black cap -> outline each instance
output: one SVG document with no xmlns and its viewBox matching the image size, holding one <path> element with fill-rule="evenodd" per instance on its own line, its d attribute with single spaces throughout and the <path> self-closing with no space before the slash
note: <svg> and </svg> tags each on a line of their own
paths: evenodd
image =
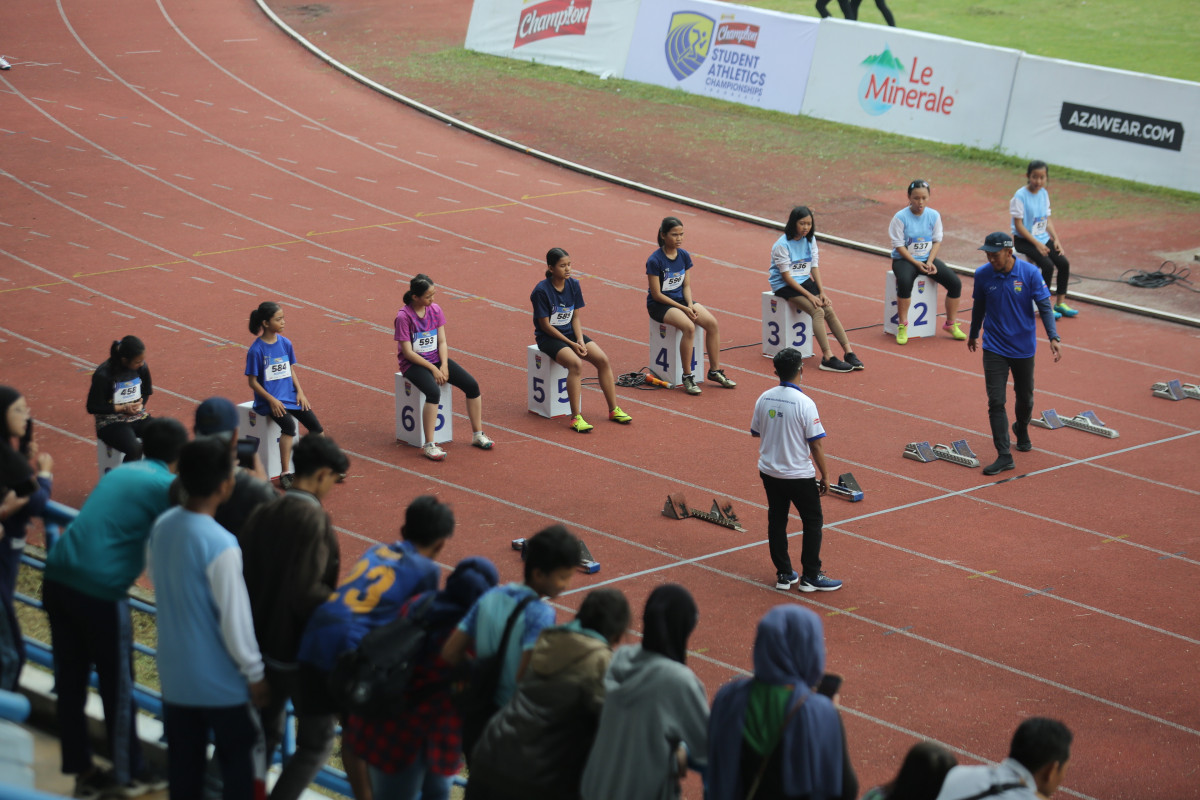
<svg viewBox="0 0 1200 800">
<path fill-rule="evenodd" d="M 984 245 L 977 249 L 982 251 L 994 253 L 1006 249 L 1011 249 L 1013 246 L 1013 239 L 1009 234 L 1001 232 L 995 232 L 990 234 L 986 237 Z"/>
<path fill-rule="evenodd" d="M 196 409 L 194 430 L 197 435 L 210 435 L 235 431 L 238 429 L 238 418 L 237 409 L 231 401 L 220 397 L 211 397 L 202 402 Z"/>
</svg>

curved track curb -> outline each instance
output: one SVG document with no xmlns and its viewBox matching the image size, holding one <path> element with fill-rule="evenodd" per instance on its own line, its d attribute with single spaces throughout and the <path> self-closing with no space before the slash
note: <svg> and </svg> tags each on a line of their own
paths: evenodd
<svg viewBox="0 0 1200 800">
<path fill-rule="evenodd" d="M 781 232 L 784 226 L 776 221 L 682 195 L 598 170 L 528 146 L 478 127 L 397 92 L 359 73 L 326 53 L 286 23 L 262 0 L 253 0 L 268 19 L 290 37 L 315 56 L 336 70 L 369 88 L 437 120 L 497 144 L 564 168 L 636 191 Z M 1073 300 L 1200 328 L 1200 319 L 1091 295 L 1072 292 Z M 890 249 L 818 232 L 817 237 L 821 241 L 875 255 L 890 257 Z M 973 275 L 975 268 L 949 263 L 952 269 L 961 274 Z"/>
</svg>

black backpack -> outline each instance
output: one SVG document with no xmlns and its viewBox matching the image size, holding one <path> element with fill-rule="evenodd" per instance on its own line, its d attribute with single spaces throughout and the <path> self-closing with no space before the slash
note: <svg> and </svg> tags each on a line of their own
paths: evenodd
<svg viewBox="0 0 1200 800">
<path fill-rule="evenodd" d="M 338 705 L 350 713 L 373 719 L 394 716 L 404 711 L 413 698 L 408 696 L 408 689 L 415 668 L 428 649 L 430 634 L 425 619 L 435 597 L 433 593 L 409 613 L 374 629 L 365 635 L 356 649 L 341 654 L 329 676 L 329 691 Z"/>
</svg>

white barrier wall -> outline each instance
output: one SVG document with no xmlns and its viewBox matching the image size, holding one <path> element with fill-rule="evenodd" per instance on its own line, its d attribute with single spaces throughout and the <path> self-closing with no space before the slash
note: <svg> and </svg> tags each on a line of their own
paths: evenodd
<svg viewBox="0 0 1200 800">
<path fill-rule="evenodd" d="M 951 38 L 862 23 L 825 19 L 820 26 L 810 79 L 805 93 L 802 114 L 936 141 L 992 148 L 1000 144 L 1009 94 L 1021 51 L 975 44 Z"/>
<path fill-rule="evenodd" d="M 584 71 L 599 75 L 609 74 L 620 77 L 624 68 L 640 0 L 474 0 L 465 45 L 467 49 L 504 57 L 533 61 Z"/>
<path fill-rule="evenodd" d="M 683 90 L 692 93 L 790 113 L 799 113 L 820 26 L 816 19 L 710 0 L 642 0 L 624 74 L 627 79 Z"/>
<path fill-rule="evenodd" d="M 1102 174 L 1192 191 L 1200 191 L 1200 144 L 1195 137 L 1200 128 L 1200 84 L 1166 78 L 1026 55 L 1018 65 L 1002 142 L 1003 149 L 1011 153 Z"/>
</svg>

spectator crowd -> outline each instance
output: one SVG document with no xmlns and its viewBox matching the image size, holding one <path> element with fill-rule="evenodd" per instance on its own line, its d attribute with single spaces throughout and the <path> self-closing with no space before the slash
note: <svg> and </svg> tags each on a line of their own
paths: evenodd
<svg viewBox="0 0 1200 800">
<path fill-rule="evenodd" d="M 284 737 L 288 701 L 295 710 L 296 746 L 268 793 L 272 800 L 296 800 L 332 754 L 340 723 L 344 766 L 356 800 L 448 799 L 453 779 L 468 765 L 468 800 L 676 798 L 690 769 L 702 773 L 705 797 L 715 800 L 859 798 L 860 787 L 838 705 L 840 678 L 827 673 L 821 617 L 794 602 L 773 607 L 759 621 L 753 648 L 753 675 L 723 685 L 712 700 L 688 665 L 689 639 L 700 621 L 696 601 L 683 585 L 659 584 L 646 599 L 637 644 L 626 643 L 633 613 L 622 591 L 605 587 L 588 592 L 572 620 L 560 621 L 552 600 L 568 589 L 581 560 L 580 542 L 562 525 L 549 525 L 526 542 L 522 581 L 501 585 L 496 567 L 484 557 L 464 557 L 443 580 L 437 560 L 456 529 L 453 510 L 434 496 L 418 496 L 407 506 L 397 541 L 374 546 L 345 570 L 325 499 L 347 478 L 351 461 L 329 436 L 308 435 L 295 442 L 291 486 L 281 493 L 266 480 L 256 459 L 238 458 L 236 409 L 228 399 L 210 398 L 196 408 L 193 432 L 166 416 L 145 419 L 136 433 L 141 456 L 105 473 L 48 555 L 43 593 L 51 629 L 64 772 L 75 776 L 76 798 L 131 797 L 167 786 L 173 800 L 265 798 L 267 767 Z M 1050 797 L 1062 782 L 1070 756 L 1071 733 L 1055 719 L 1029 718 L 1016 729 L 1007 759 L 994 766 L 956 766 L 956 757 L 933 741 L 913 746 L 894 779 L 861 795 L 870 800 L 1012 800 Z M 52 460 L 32 443 L 30 412 L 19 392 L 0 386 L 5 426 L 0 452 L 6 557 L 50 494 Z M 158 618 L 158 657 L 167 744 L 167 775 L 158 777 L 142 760 L 132 688 L 130 587 L 147 569 L 154 584 Z M 91 671 L 98 674 L 111 769 L 94 761 L 84 711 Z M 12 689 L 20 660 L 6 561 L 0 678 Z"/>
</svg>

